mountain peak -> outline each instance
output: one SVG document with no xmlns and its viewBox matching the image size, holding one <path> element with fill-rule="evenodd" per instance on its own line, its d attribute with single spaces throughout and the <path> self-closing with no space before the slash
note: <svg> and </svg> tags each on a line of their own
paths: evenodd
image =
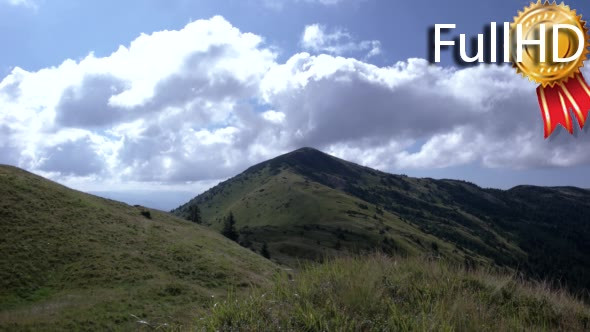
<svg viewBox="0 0 590 332">
<path fill-rule="evenodd" d="M 270 160 L 277 159 L 287 159 L 295 156 L 300 157 L 304 156 L 309 157 L 314 157 L 312 156 L 321 157 L 327 157 L 336 158 L 324 152 L 314 148 L 308 147 L 303 147 L 298 149 L 297 149 L 278 156 Z"/>
<path fill-rule="evenodd" d="M 308 147 L 304 147 L 285 154 L 284 154 L 255 166 L 262 168 L 268 166 L 272 169 L 277 169 L 287 168 L 297 173 L 311 178 L 315 178 L 321 174 L 344 176 L 357 176 L 359 171 L 357 168 L 363 167 L 353 163 L 343 160 L 316 149 Z"/>
<path fill-rule="evenodd" d="M 289 153 L 320 153 L 325 154 L 325 153 L 317 149 L 310 147 L 301 147 L 301 148 L 294 150 L 291 152 Z"/>
</svg>

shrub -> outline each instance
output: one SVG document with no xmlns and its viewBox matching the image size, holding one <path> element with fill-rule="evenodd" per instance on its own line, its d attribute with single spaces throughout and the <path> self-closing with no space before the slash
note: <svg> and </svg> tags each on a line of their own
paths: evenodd
<svg viewBox="0 0 590 332">
<path fill-rule="evenodd" d="M 268 246 L 266 242 L 264 242 L 261 249 L 261 255 L 266 258 L 269 259 L 270 259 L 270 253 L 268 249 Z"/>
</svg>

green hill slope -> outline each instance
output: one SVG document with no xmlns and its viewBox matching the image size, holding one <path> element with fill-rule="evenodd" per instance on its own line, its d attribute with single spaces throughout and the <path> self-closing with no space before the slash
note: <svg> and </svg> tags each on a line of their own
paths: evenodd
<svg viewBox="0 0 590 332">
<path fill-rule="evenodd" d="M 215 187 L 173 212 L 184 217 L 188 217 L 189 205 L 197 203 L 202 212 L 203 220 L 215 229 L 221 230 L 225 216 L 231 211 L 237 218 L 237 224 L 241 234 L 240 243 L 258 250 L 263 243 L 268 243 L 272 258 L 282 263 L 293 265 L 300 258 L 320 260 L 328 256 L 378 249 L 382 251 L 415 254 L 431 251 L 434 256 L 441 253 L 455 261 L 462 262 L 467 257 L 472 257 L 477 260 L 489 260 L 474 255 L 467 250 L 460 252 L 452 245 L 433 236 L 420 231 L 416 225 L 382 208 L 342 191 L 312 180 L 296 169 L 282 164 L 269 163 L 256 166 L 230 180 Z"/>
<path fill-rule="evenodd" d="M 0 166 L 0 329 L 22 329 L 49 330 L 60 329 L 79 330 L 130 329 L 138 327 L 137 320 L 142 319 L 152 323 L 184 324 L 193 320 L 196 311 L 214 296 L 225 293 L 229 287 L 239 288 L 266 282 L 276 269 L 274 264 L 247 249 L 241 247 L 210 230 L 159 211 L 135 207 L 77 192 L 13 167 Z"/>
<path fill-rule="evenodd" d="M 220 184 L 172 212 L 186 218 L 191 205 L 197 205 L 202 211 L 204 220 L 214 228 L 221 229 L 224 218 L 231 210 L 236 217 L 242 243 L 258 250 L 262 242 L 267 242 L 272 258 L 291 265 L 296 259 L 307 258 L 315 259 L 344 252 L 377 249 L 404 254 L 425 253 L 462 262 L 467 265 L 487 263 L 512 269 L 517 268 L 534 277 L 555 279 L 577 291 L 590 289 L 590 215 L 590 191 L 576 188 L 547 188 L 524 186 L 506 191 L 482 188 L 464 181 L 421 179 L 385 173 L 339 159 L 310 148 L 303 148 L 251 167 L 241 174 Z"/>
</svg>

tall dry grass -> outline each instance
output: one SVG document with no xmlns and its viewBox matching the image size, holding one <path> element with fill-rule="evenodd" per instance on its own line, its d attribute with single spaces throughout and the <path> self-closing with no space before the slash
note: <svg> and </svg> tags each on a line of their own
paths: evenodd
<svg viewBox="0 0 590 332">
<path fill-rule="evenodd" d="M 590 309 L 584 303 L 561 290 L 550 289 L 547 284 L 527 282 L 513 276 L 496 274 L 487 270 L 470 271 L 450 266 L 444 262 L 415 258 L 392 258 L 378 254 L 367 257 L 339 258 L 320 265 L 306 265 L 292 278 L 285 274 L 277 275 L 272 286 L 255 289 L 247 296 L 239 296 L 231 292 L 225 300 L 213 301 L 208 314 L 196 320 L 197 329 L 237 331 L 275 331 L 282 330 L 305 331 L 515 331 L 527 330 L 544 331 L 581 331 L 590 329 Z"/>
</svg>

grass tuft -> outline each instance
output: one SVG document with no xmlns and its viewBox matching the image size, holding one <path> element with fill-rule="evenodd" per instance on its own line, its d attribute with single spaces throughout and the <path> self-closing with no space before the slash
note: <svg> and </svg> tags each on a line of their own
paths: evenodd
<svg viewBox="0 0 590 332">
<path fill-rule="evenodd" d="M 546 284 L 525 282 L 514 276 L 500 275 L 485 270 L 471 271 L 454 267 L 442 261 L 434 261 L 421 258 L 392 258 L 378 254 L 368 257 L 338 258 L 320 265 L 308 264 L 291 280 L 287 274 L 276 275 L 272 286 L 257 288 L 246 296 L 230 292 L 225 300 L 213 301 L 207 315 L 196 321 L 197 329 L 231 331 L 263 331 L 286 330 L 309 331 L 341 331 L 345 330 L 366 331 L 400 330 L 481 331 L 544 330 L 581 331 L 590 329 L 590 308 L 564 291 L 550 289 Z"/>
</svg>

